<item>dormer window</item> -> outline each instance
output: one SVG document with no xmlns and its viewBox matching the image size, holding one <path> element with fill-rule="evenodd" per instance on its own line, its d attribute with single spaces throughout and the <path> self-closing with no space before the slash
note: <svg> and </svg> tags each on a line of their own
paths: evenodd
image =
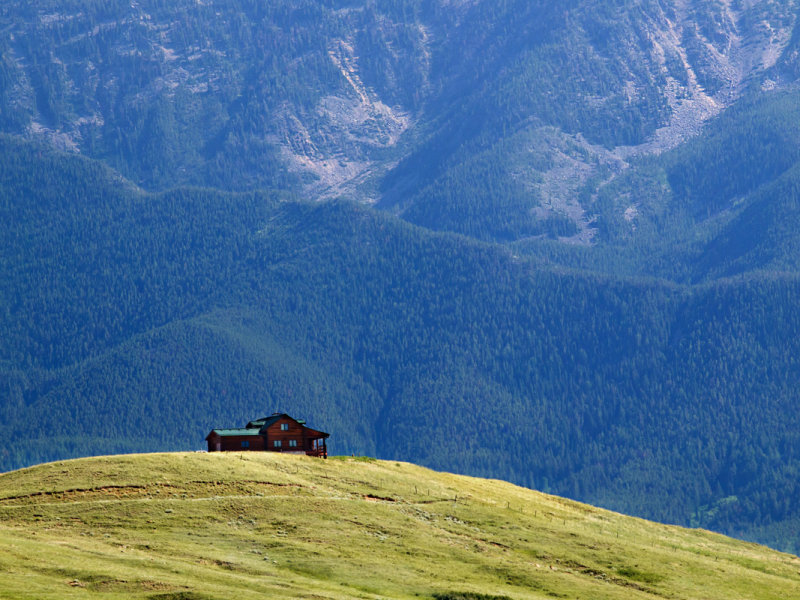
<svg viewBox="0 0 800 600">
<path fill-rule="evenodd" d="M 288 431 L 289 427 L 288 423 L 282 423 L 280 427 L 281 429 L 281 431 Z"/>
</svg>

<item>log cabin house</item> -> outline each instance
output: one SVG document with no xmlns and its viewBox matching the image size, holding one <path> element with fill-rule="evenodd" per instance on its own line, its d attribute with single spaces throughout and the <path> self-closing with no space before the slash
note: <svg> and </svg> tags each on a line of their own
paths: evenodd
<svg viewBox="0 0 800 600">
<path fill-rule="evenodd" d="M 245 428 L 227 429 L 213 429 L 206 438 L 209 452 L 216 451 L 268 451 L 285 452 L 327 458 L 326 440 L 330 434 L 307 427 L 305 421 L 295 419 L 284 413 L 275 413 L 270 416 L 248 422 Z"/>
</svg>

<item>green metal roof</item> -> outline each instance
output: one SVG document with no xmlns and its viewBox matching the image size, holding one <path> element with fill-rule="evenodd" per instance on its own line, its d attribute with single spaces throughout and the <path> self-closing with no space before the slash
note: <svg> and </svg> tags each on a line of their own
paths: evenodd
<svg viewBox="0 0 800 600">
<path fill-rule="evenodd" d="M 268 427 L 281 419 L 285 417 L 294 420 L 294 419 L 287 414 L 283 413 L 276 413 L 268 417 L 264 417 L 250 422 L 246 425 L 250 428 L 255 427 L 262 428 Z"/>
<path fill-rule="evenodd" d="M 213 429 L 211 433 L 217 433 L 220 437 L 231 436 L 256 436 L 260 435 L 259 429 L 247 428 L 239 428 L 235 429 Z"/>
</svg>

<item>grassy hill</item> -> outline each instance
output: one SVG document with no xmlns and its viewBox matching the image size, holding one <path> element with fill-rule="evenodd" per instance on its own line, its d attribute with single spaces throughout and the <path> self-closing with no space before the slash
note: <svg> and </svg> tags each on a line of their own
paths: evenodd
<svg viewBox="0 0 800 600">
<path fill-rule="evenodd" d="M 9 226 L 0 231 L 0 435 L 17 442 L 0 448 L 0 470 L 85 455 L 196 449 L 211 426 L 227 426 L 276 409 L 311 420 L 333 434 L 333 452 L 407 460 L 437 469 L 494 477 L 664 522 L 704 527 L 798 553 L 798 506 L 788 500 L 800 496 L 800 415 L 797 411 L 800 277 L 771 274 L 690 286 L 569 270 L 451 234 L 430 232 L 380 212 L 342 202 L 308 204 L 273 194 L 233 194 L 185 188 L 158 194 L 143 193 L 95 161 L 50 152 L 0 137 L 0 216 Z"/>
<path fill-rule="evenodd" d="M 789 598 L 800 586 L 800 558 L 703 531 L 683 529 L 640 520 L 497 481 L 434 472 L 412 464 L 339 456 L 328 461 L 286 455 L 177 453 L 103 457 L 52 463 L 0 475 L 0 586 L 5 598 L 86 597 L 111 598 L 434 598 L 438 599 L 529 598 Z"/>
</svg>

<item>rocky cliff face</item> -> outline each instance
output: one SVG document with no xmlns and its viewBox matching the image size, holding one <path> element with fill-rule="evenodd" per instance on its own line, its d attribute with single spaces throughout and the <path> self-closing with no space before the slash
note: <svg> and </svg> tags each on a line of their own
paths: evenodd
<svg viewBox="0 0 800 600">
<path fill-rule="evenodd" d="M 472 5 L 468 11 L 477 22 L 489 23 L 491 32 L 480 41 L 485 45 L 472 56 L 477 63 L 486 62 L 480 76 L 491 83 L 466 87 L 470 107 L 453 118 L 469 120 L 469 109 L 484 121 L 474 134 L 484 151 L 501 139 L 505 148 L 494 158 L 505 166 L 503 177 L 520 183 L 529 195 L 521 204 L 540 221 L 564 216 L 577 226 L 561 239 L 590 244 L 596 234 L 591 215 L 593 189 L 627 169 L 632 158 L 672 149 L 698 133 L 705 123 L 749 92 L 766 92 L 792 85 L 796 76 L 790 65 L 797 53 L 792 42 L 796 26 L 796 2 L 673 1 L 669 2 L 568 2 L 556 10 L 543 5 L 516 6 L 516 15 L 491 15 L 486 3 Z M 387 196 L 393 202 L 406 202 L 403 209 L 421 224 L 437 227 L 426 206 L 444 176 L 437 172 L 425 181 L 410 204 L 405 197 L 404 177 L 413 180 L 424 161 L 410 161 L 408 173 L 399 172 L 396 196 L 390 186 Z M 456 127 L 417 152 L 430 153 L 448 146 L 446 139 Z M 454 154 L 452 163 L 468 162 L 472 153 Z M 544 17 L 551 27 L 529 32 Z M 491 211 L 491 197 L 475 199 Z M 463 17 L 453 31 L 463 30 L 470 19 Z M 487 126 L 483 115 L 502 115 Z M 504 35 L 515 42 L 503 44 Z M 635 202 L 629 214 L 636 214 Z"/>
<path fill-rule="evenodd" d="M 625 169 L 631 157 L 660 151 L 680 144 L 749 89 L 770 90 L 791 84 L 797 75 L 796 0 L 682 0 L 531 2 L 450 1 L 351 4 L 336 8 L 307 0 L 285 0 L 275 3 L 182 0 L 165 4 L 152 0 L 95 4 L 87 1 L 25 3 L 14 0 L 0 9 L 0 125 L 3 131 L 45 140 L 60 148 L 103 159 L 147 188 L 192 184 L 241 189 L 263 186 L 294 189 L 319 199 L 343 195 L 391 206 L 415 220 L 413 206 L 429 201 L 440 178 L 478 153 L 503 145 L 491 159 L 501 165 L 502 177 L 525 190 L 508 219 L 566 218 L 577 226 L 567 238 L 588 244 L 595 234 L 581 191 L 593 180 L 604 180 Z M 417 218 L 426 226 L 460 229 L 457 219 Z M 492 210 L 492 198 L 474 188 L 483 210 Z"/>
<path fill-rule="evenodd" d="M 334 10 L 315 2 L 289 1 L 269 3 L 180 0 L 169 4 L 143 0 L 99 5 L 90 2 L 8 3 L 0 13 L 2 64 L 0 122 L 5 131 L 42 139 L 60 148 L 104 158 L 143 185 L 155 188 L 187 182 L 222 187 L 287 186 L 295 174 L 309 192 L 324 198 L 355 187 L 376 165 L 391 163 L 391 150 L 418 115 L 429 60 L 424 31 L 417 22 L 403 23 L 386 14 L 357 6 Z M 233 178 L 224 170 L 237 171 Z"/>
</svg>

